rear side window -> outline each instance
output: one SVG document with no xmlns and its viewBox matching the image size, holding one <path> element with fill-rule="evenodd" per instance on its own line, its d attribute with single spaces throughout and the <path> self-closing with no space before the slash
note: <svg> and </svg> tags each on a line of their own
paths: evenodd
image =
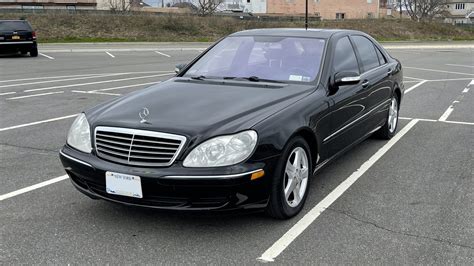
<svg viewBox="0 0 474 266">
<path fill-rule="evenodd" d="M 355 46 L 358 51 L 360 55 L 364 71 L 367 71 L 377 67 L 380 65 L 376 50 L 373 44 L 370 40 L 365 37 L 361 36 L 352 36 Z"/>
<path fill-rule="evenodd" d="M 345 37 L 338 40 L 335 50 L 335 54 L 333 62 L 334 73 L 347 72 L 352 72 L 360 74 L 358 64 L 355 53 L 348 37 Z"/>
<path fill-rule="evenodd" d="M 385 58 L 381 52 L 376 46 L 375 48 L 379 59 L 380 65 L 384 65 L 386 62 L 387 64 L 387 62 Z"/>
<path fill-rule="evenodd" d="M 0 31 L 32 31 L 32 30 L 28 22 L 26 21 L 0 21 Z"/>
</svg>

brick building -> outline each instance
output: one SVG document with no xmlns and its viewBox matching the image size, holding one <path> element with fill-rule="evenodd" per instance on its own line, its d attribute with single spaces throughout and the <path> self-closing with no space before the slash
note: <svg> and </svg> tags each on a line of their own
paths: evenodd
<svg viewBox="0 0 474 266">
<path fill-rule="evenodd" d="M 319 16 L 323 19 L 344 19 L 377 18 L 379 13 L 380 5 L 380 0 L 308 0 L 308 11 L 311 16 Z M 299 15 L 305 13 L 305 0 L 267 0 L 267 14 L 276 14 Z"/>
</svg>

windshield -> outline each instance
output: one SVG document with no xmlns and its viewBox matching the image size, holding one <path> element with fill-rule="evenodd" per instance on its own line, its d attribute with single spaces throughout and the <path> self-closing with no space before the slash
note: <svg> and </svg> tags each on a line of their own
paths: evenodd
<svg viewBox="0 0 474 266">
<path fill-rule="evenodd" d="M 24 21 L 0 21 L 0 31 L 31 31 L 31 28 L 28 22 Z"/>
<path fill-rule="evenodd" d="M 314 80 L 319 72 L 320 64 L 324 49 L 325 40 L 312 38 L 280 37 L 268 36 L 238 36 L 234 37 L 228 37 L 217 44 L 193 65 L 183 76 L 188 77 L 229 78 L 247 78 L 251 77 L 261 79 L 283 81 L 310 82 Z"/>
</svg>

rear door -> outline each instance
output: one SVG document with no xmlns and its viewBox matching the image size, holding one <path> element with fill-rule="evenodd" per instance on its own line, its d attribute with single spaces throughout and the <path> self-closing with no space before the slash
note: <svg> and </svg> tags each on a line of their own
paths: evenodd
<svg viewBox="0 0 474 266">
<path fill-rule="evenodd" d="M 385 118 L 386 112 L 391 94 L 391 89 L 392 85 L 390 77 L 392 70 L 388 64 L 386 59 L 370 39 L 362 35 L 351 35 L 350 37 L 354 46 L 360 64 L 362 68 L 361 81 L 365 88 L 362 96 L 363 98 L 363 104 L 366 108 L 366 115 L 361 119 L 360 124 L 361 130 L 367 133 L 376 128 Z"/>
</svg>

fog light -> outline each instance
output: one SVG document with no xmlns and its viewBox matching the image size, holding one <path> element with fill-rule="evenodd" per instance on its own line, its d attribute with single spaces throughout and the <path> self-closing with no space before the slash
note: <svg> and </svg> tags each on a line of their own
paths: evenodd
<svg viewBox="0 0 474 266">
<path fill-rule="evenodd" d="M 251 176 L 251 180 L 255 180 L 264 176 L 265 172 L 264 174 L 264 170 L 259 170 L 261 171 L 258 171 L 252 174 Z"/>
</svg>

